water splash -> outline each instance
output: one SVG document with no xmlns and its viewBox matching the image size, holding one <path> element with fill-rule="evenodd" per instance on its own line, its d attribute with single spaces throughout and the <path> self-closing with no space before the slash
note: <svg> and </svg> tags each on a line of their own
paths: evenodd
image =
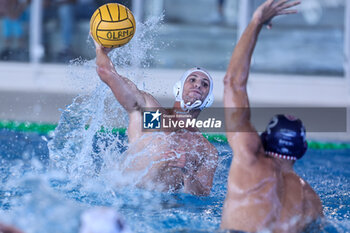
<svg viewBox="0 0 350 233">
<path fill-rule="evenodd" d="M 27 233 L 56 232 L 73 232 L 77 230 L 79 225 L 79 216 L 82 208 L 75 202 L 65 198 L 65 194 L 57 190 L 52 183 L 53 179 L 62 181 L 63 175 L 48 171 L 46 167 L 38 159 L 34 158 L 25 162 L 18 160 L 5 164 L 9 169 L 9 176 L 2 180 L 0 187 L 1 192 L 0 196 L 2 196 L 1 201 L 0 219 L 9 224 L 15 225 Z M 3 170 L 3 164 L 0 169 Z"/>
<path fill-rule="evenodd" d="M 99 81 L 95 89 L 74 99 L 72 104 L 63 111 L 58 126 L 55 131 L 53 140 L 49 142 L 51 167 L 65 172 L 71 181 L 77 184 L 83 184 L 102 173 L 108 173 L 107 169 L 116 169 L 109 164 L 115 164 L 122 155 L 123 147 L 126 147 L 126 141 L 107 133 L 100 132 L 101 128 L 110 129 L 114 128 L 127 127 L 128 123 L 128 118 L 126 112 L 115 99 L 112 93 L 107 86 Z M 113 50 L 109 55 L 116 68 L 117 72 L 131 80 L 141 80 L 144 75 L 142 69 L 148 67 L 152 59 L 151 51 L 155 51 L 154 42 L 162 17 L 148 19 L 144 24 L 138 23 L 136 33 L 131 42 L 120 48 Z M 92 70 L 91 67 L 96 65 L 90 61 L 85 62 L 78 60 L 70 66 L 82 65 L 87 67 L 83 70 Z M 85 80 L 87 75 L 84 71 L 83 73 L 76 72 L 71 68 L 71 76 L 78 80 Z M 96 79 L 97 75 L 94 71 L 94 78 L 89 77 L 89 80 Z"/>
<path fill-rule="evenodd" d="M 75 59 L 68 68 L 68 73 L 72 83 L 80 88 L 83 93 L 76 97 L 71 104 L 63 110 L 57 127 L 48 143 L 49 153 L 49 167 L 33 160 L 31 165 L 26 164 L 19 160 L 12 167 L 2 162 L 0 170 L 5 172 L 0 177 L 2 181 L 0 194 L 2 198 L 0 217 L 3 221 L 14 224 L 27 232 L 77 232 L 79 215 L 81 210 L 89 206 L 102 205 L 118 207 L 127 205 L 135 207 L 131 209 L 139 208 L 146 203 L 148 209 L 159 209 L 158 198 L 160 194 L 123 187 L 116 187 L 115 183 L 122 183 L 123 177 L 120 171 L 116 170 L 116 166 L 127 146 L 127 138 L 111 133 L 110 129 L 128 126 L 128 119 L 127 114 L 117 101 L 108 87 L 100 81 L 95 70 L 95 62 Z M 144 24 L 137 22 L 137 31 L 132 41 L 123 47 L 113 50 L 109 56 L 120 74 L 133 80 L 141 80 L 146 75 L 142 68 L 148 68 L 153 58 L 150 51 L 155 52 L 154 42 L 162 17 L 148 19 Z M 148 204 L 153 204 L 150 208 Z"/>
</svg>

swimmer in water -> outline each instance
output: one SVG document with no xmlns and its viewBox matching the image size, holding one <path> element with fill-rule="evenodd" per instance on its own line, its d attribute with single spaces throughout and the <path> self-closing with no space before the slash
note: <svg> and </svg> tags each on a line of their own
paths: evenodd
<svg viewBox="0 0 350 233">
<path fill-rule="evenodd" d="M 165 191 L 180 191 L 196 195 L 209 195 L 212 187 L 213 178 L 217 165 L 218 153 L 215 147 L 196 129 L 179 129 L 172 132 L 155 133 L 142 131 L 142 125 L 143 119 L 142 110 L 148 108 L 157 108 L 162 112 L 166 111 L 167 114 L 176 114 L 178 111 L 185 112 L 195 118 L 197 118 L 201 111 L 211 105 L 214 99 L 213 92 L 213 80 L 209 73 L 205 70 L 201 68 L 193 68 L 184 73 L 181 79 L 174 85 L 174 94 L 176 99 L 173 108 L 169 110 L 165 110 L 153 96 L 146 92 L 139 90 L 133 82 L 118 73 L 107 54 L 112 50 L 103 47 L 95 42 L 96 50 L 96 56 L 97 72 L 101 80 L 109 86 L 118 101 L 128 113 L 129 117 L 129 125 L 127 130 L 129 142 L 129 148 L 126 154 L 126 158 L 122 165 L 126 177 L 136 176 L 137 184 L 140 187 L 154 190 Z"/>
<path fill-rule="evenodd" d="M 229 172 L 227 193 L 223 208 L 221 224 L 221 229 L 226 229 L 253 232 L 268 230 L 274 232 L 300 232 L 315 220 L 323 215 L 322 204 L 319 197 L 306 181 L 299 177 L 294 171 L 293 166 L 296 160 L 301 158 L 307 150 L 307 143 L 305 137 L 305 128 L 300 120 L 292 116 L 280 115 L 274 117 L 260 137 L 250 121 L 250 108 L 247 93 L 247 83 L 252 55 L 260 32 L 265 22 L 271 27 L 271 20 L 276 16 L 296 13 L 291 7 L 298 5 L 300 1 L 282 1 L 267 0 L 255 12 L 250 23 L 241 37 L 232 55 L 224 80 L 224 101 L 227 137 L 230 145 L 233 150 L 234 156 Z"/>
</svg>

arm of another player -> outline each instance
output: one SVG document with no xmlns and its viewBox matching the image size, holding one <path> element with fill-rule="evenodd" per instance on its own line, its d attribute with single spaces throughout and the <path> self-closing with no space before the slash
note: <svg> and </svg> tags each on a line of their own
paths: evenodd
<svg viewBox="0 0 350 233">
<path fill-rule="evenodd" d="M 136 111 L 145 106 L 146 103 L 144 95 L 137 87 L 133 82 L 126 78 L 118 74 L 113 64 L 107 54 L 112 50 L 104 47 L 94 41 L 96 48 L 96 58 L 97 72 L 101 80 L 107 84 L 110 88 L 118 101 L 125 109 L 129 113 Z"/>
<path fill-rule="evenodd" d="M 241 37 L 232 55 L 224 80 L 224 95 L 225 117 L 227 136 L 230 145 L 234 152 L 238 150 L 244 150 L 234 154 L 251 154 L 256 155 L 261 148 L 261 142 L 257 133 L 250 121 L 250 106 L 246 88 L 249 74 L 251 59 L 260 32 L 264 23 L 268 22 L 268 27 L 271 28 L 271 19 L 278 15 L 292 14 L 297 12 L 294 10 L 286 10 L 301 3 L 298 1 L 294 1 L 290 2 L 286 0 L 275 1 L 273 0 L 268 0 L 260 6 L 256 10 L 251 21 Z M 242 159 L 248 159 L 248 163 L 254 161 L 255 157 L 245 156 L 247 157 Z"/>
<path fill-rule="evenodd" d="M 21 233 L 23 232 L 19 230 L 14 227 L 5 225 L 1 223 L 0 224 L 0 232 L 3 233 Z"/>
</svg>

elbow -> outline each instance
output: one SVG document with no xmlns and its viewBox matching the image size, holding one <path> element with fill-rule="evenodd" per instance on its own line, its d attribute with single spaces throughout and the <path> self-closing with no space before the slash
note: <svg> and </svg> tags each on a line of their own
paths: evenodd
<svg viewBox="0 0 350 233">
<path fill-rule="evenodd" d="M 185 185 L 184 190 L 185 193 L 188 193 L 192 195 L 201 196 L 209 196 L 211 192 L 211 185 L 204 184 L 200 183 L 197 179 L 197 181 L 191 181 L 194 182 L 190 185 Z"/>
<path fill-rule="evenodd" d="M 208 183 L 207 182 L 203 182 L 202 184 L 201 182 L 201 188 L 197 191 L 200 191 L 196 194 L 199 196 L 209 196 L 211 192 L 212 184 L 212 182 Z"/>
<path fill-rule="evenodd" d="M 205 189 L 207 190 L 203 190 L 201 194 L 198 196 L 209 196 L 211 191 L 210 189 Z"/>
<path fill-rule="evenodd" d="M 238 76 L 234 74 L 226 74 L 224 78 L 224 88 L 232 90 L 236 92 L 241 92 L 239 91 L 245 90 L 246 86 L 246 83 L 241 81 L 242 79 Z"/>
<path fill-rule="evenodd" d="M 107 69 L 105 67 L 101 66 L 97 66 L 96 70 L 99 76 L 103 76 L 107 73 Z"/>
<path fill-rule="evenodd" d="M 204 196 L 202 197 L 208 196 L 210 195 L 210 191 L 212 190 L 209 189 L 202 189 L 204 190 L 196 191 L 190 191 L 186 192 L 189 193 L 193 195 L 200 196 Z"/>
<path fill-rule="evenodd" d="M 103 82 L 108 83 L 111 78 L 111 73 L 106 67 L 102 66 L 97 66 L 96 70 L 98 75 L 99 75 L 100 78 Z"/>
<path fill-rule="evenodd" d="M 224 87 L 231 87 L 232 85 L 233 79 L 234 81 L 234 76 L 230 74 L 226 73 L 224 77 Z"/>
</svg>

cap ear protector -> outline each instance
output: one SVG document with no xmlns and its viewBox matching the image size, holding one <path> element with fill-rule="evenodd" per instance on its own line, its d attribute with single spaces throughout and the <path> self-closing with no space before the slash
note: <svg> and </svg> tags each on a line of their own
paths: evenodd
<svg viewBox="0 0 350 233">
<path fill-rule="evenodd" d="M 175 97 L 175 100 L 180 102 L 182 110 L 187 110 L 198 109 L 202 110 L 205 108 L 210 107 L 214 101 L 213 88 L 213 82 L 212 78 L 209 73 L 205 70 L 201 68 L 197 67 L 195 67 L 185 72 L 180 80 L 176 82 L 173 88 L 173 92 Z M 188 103 L 184 103 L 184 101 L 182 97 L 183 91 L 183 87 L 186 80 L 193 72 L 200 72 L 204 74 L 209 78 L 210 84 L 209 91 L 207 96 L 204 100 L 203 102 L 199 100 L 197 100 L 193 103 L 192 104 Z"/>
<path fill-rule="evenodd" d="M 266 129 L 260 136 L 262 143 L 266 153 L 273 156 L 286 159 L 292 160 L 296 160 L 302 158 L 306 151 L 308 146 L 306 140 L 305 129 L 300 119 L 298 119 L 292 116 L 281 115 L 277 115 L 273 117 Z"/>
</svg>

